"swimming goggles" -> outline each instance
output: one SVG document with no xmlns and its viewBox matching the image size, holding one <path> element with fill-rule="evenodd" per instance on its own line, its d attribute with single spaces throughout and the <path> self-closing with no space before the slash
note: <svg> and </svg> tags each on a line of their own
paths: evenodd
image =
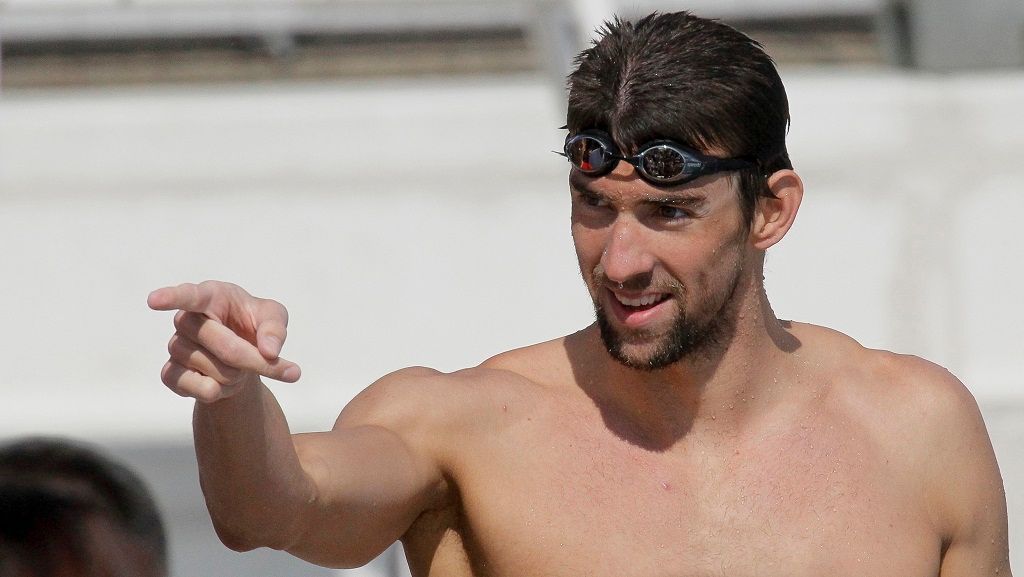
<svg viewBox="0 0 1024 577">
<path fill-rule="evenodd" d="M 636 155 L 631 157 L 623 156 L 615 143 L 607 133 L 597 130 L 586 130 L 574 135 L 567 136 L 562 155 L 575 167 L 588 176 L 596 177 L 609 173 L 619 161 L 624 161 L 633 166 L 643 179 L 655 185 L 662 186 L 676 185 L 688 182 L 705 175 L 726 171 L 737 170 L 757 166 L 754 162 L 741 158 L 718 158 L 709 156 L 669 140 L 656 140 L 641 146 Z"/>
</svg>

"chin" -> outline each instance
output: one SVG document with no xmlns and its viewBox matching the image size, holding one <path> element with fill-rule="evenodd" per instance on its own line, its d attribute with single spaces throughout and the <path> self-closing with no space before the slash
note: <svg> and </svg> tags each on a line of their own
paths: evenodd
<svg viewBox="0 0 1024 577">
<path fill-rule="evenodd" d="M 663 354 L 658 350 L 653 350 L 649 347 L 638 348 L 638 347 L 627 345 L 616 348 L 612 347 L 606 347 L 609 354 L 616 362 L 628 368 L 643 371 L 654 371 L 666 368 L 682 360 L 682 359 L 673 360 L 669 359 L 665 359 Z"/>
<path fill-rule="evenodd" d="M 606 312 L 599 306 L 594 306 L 602 341 L 610 356 L 625 367 L 645 371 L 653 371 L 669 367 L 679 362 L 698 359 L 707 360 L 726 347 L 731 340 L 735 330 L 734 320 L 730 314 L 717 314 L 703 322 L 695 321 L 679 313 L 668 326 L 658 334 L 652 334 L 648 331 L 627 331 L 613 325 Z"/>
</svg>

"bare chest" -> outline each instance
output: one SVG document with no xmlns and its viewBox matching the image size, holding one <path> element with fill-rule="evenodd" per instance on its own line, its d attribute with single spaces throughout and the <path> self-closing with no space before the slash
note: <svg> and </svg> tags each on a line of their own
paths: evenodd
<svg viewBox="0 0 1024 577">
<path fill-rule="evenodd" d="M 935 576 L 938 572 L 939 543 L 902 483 L 892 481 L 891 464 L 848 432 L 798 428 L 759 438 L 703 440 L 663 453 L 644 450 L 611 436 L 589 434 L 566 427 L 525 429 L 490 448 L 490 458 L 480 458 L 463 471 L 459 539 L 445 542 L 467 560 L 466 575 L 519 576 L 523 575 L 647 577 L 817 575 Z"/>
</svg>

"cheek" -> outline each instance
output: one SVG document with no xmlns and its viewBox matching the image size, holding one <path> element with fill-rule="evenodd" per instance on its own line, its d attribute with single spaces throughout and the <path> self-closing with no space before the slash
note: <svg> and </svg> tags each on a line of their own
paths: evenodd
<svg viewBox="0 0 1024 577">
<path fill-rule="evenodd" d="M 598 231 L 584 227 L 579 224 L 574 222 L 571 231 L 575 250 L 579 264 L 587 275 L 600 261 L 604 248 L 604 243 L 602 235 Z"/>
<path fill-rule="evenodd" d="M 596 301 L 600 298 L 597 278 L 603 273 L 601 262 L 604 250 L 604 240 L 595 230 L 584 227 L 574 223 L 572 230 L 572 235 L 581 277 L 592 300 Z"/>
<path fill-rule="evenodd" d="M 703 269 L 700 279 L 700 291 L 708 298 L 714 300 L 718 294 L 722 299 L 728 296 L 745 267 L 745 253 L 742 243 L 731 240 L 716 247 L 712 252 L 713 256 Z"/>
<path fill-rule="evenodd" d="M 728 284 L 743 267 L 745 261 L 744 256 L 743 243 L 731 237 L 724 242 L 720 240 L 712 241 L 707 236 L 692 238 L 686 241 L 675 239 L 658 248 L 665 257 L 661 261 L 670 275 L 686 286 L 692 287 L 698 295 L 710 295 L 720 290 L 720 285 Z"/>
</svg>

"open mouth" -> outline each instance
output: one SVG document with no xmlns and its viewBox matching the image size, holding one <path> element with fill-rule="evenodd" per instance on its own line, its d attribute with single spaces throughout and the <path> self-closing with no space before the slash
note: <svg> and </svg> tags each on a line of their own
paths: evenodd
<svg viewBox="0 0 1024 577">
<path fill-rule="evenodd" d="M 613 292 L 613 295 L 620 305 L 628 310 L 639 311 L 647 310 L 653 308 L 670 297 L 669 293 L 655 293 L 644 295 L 634 298 L 628 298 Z"/>
<path fill-rule="evenodd" d="M 663 309 L 672 298 L 672 293 L 650 293 L 628 296 L 617 293 L 609 289 L 612 311 L 619 322 L 628 327 L 639 328 L 657 320 L 663 317 Z"/>
</svg>

